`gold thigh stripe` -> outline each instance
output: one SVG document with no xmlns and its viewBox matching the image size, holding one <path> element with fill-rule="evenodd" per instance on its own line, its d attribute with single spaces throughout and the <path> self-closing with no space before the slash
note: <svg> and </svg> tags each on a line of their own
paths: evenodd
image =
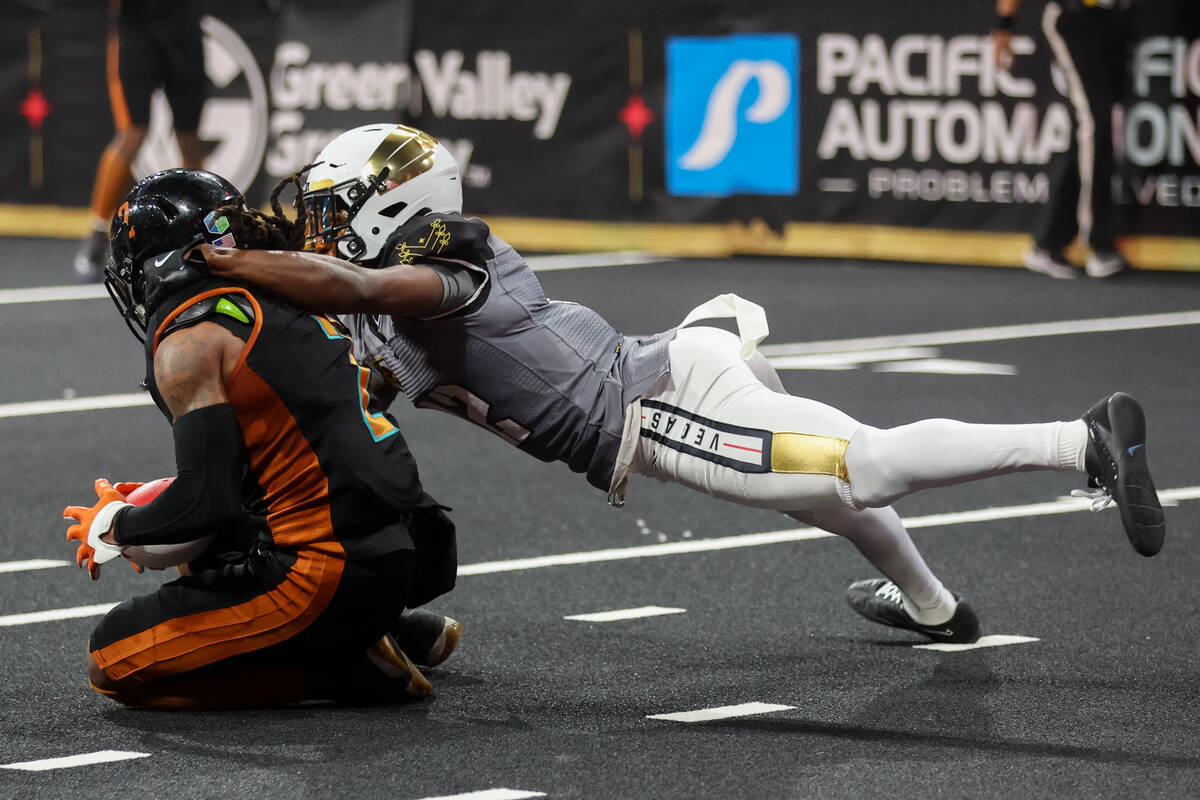
<svg viewBox="0 0 1200 800">
<path fill-rule="evenodd" d="M 774 433 L 772 437 L 771 454 L 771 471 L 777 473 L 804 474 L 827 474 L 848 482 L 848 475 L 845 464 L 845 456 L 848 440 L 843 438 L 811 434 L 793 433 Z"/>
</svg>

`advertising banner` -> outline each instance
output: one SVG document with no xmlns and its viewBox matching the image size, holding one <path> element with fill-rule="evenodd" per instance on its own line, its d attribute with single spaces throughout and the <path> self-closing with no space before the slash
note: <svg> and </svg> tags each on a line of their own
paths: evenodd
<svg viewBox="0 0 1200 800">
<path fill-rule="evenodd" d="M 105 34 L 108 3 L 77 1 L 56 3 L 16 0 L 6 5 L 0 36 L 0 121 L 0 202 L 86 204 L 97 159 L 111 134 L 111 116 L 105 76 Z"/>
<path fill-rule="evenodd" d="M 997 68 L 989 35 L 995 11 L 992 0 L 926 0 L 902 5 L 855 0 L 834 4 L 693 2 L 579 4 L 549 8 L 531 0 L 469 3 L 471 13 L 403 0 L 369 0 L 337 7 L 313 0 L 210 0 L 203 23 L 209 94 L 199 132 L 211 150 L 206 165 L 248 188 L 252 201 L 261 202 L 279 179 L 302 169 L 336 133 L 366 122 L 401 121 L 426 129 L 446 144 L 461 162 L 467 212 L 528 222 L 524 230 L 555 231 L 563 246 L 628 246 L 667 240 L 681 226 L 751 226 L 786 240 L 779 252 L 806 253 L 798 225 L 825 240 L 825 226 L 857 226 L 855 235 L 902 231 L 971 232 L 988 248 L 996 236 L 1026 235 L 1050 204 L 1050 174 L 1066 157 L 1076 133 L 1068 80 L 1054 65 L 1040 0 L 1025 0 L 1014 34 L 1012 69 Z M 15 0 L 1 35 L 0 100 L 4 109 L 0 203 L 86 207 L 97 157 L 113 131 L 105 78 L 105 2 Z M 1131 20 L 1126 83 L 1113 117 L 1118 167 L 1111 189 L 1122 216 L 1121 233 L 1194 242 L 1200 227 L 1200 21 L 1187 0 L 1135 0 Z M 179 162 L 167 104 L 160 96 L 154 104 L 150 136 L 134 167 L 141 174 Z M 1162 263 L 1200 269 L 1200 248 L 1188 244 L 1158 257 Z"/>
<path fill-rule="evenodd" d="M 1134 33 L 1124 107 L 1118 118 L 1116 143 L 1124 158 L 1126 173 L 1113 185 L 1114 197 L 1127 211 L 1129 231 L 1194 237 L 1200 235 L 1200 17 L 1194 4 L 1164 0 L 1144 0 Z"/>
<path fill-rule="evenodd" d="M 277 39 L 267 57 L 268 93 L 265 123 L 258 130 L 266 147 L 258 182 L 254 183 L 250 196 L 264 199 L 279 179 L 294 173 L 313 161 L 320 149 L 343 130 L 378 121 L 400 121 L 407 113 L 412 89 L 410 65 L 413 3 L 409 0 L 336 4 L 315 0 L 295 0 L 281 5 L 275 27 Z"/>
<path fill-rule="evenodd" d="M 471 213 L 606 218 L 626 194 L 625 172 L 618 159 L 624 155 L 624 131 L 612 114 L 620 104 L 624 83 L 624 27 L 619 21 L 619 5 L 581 3 L 547 9 L 545 3 L 518 0 L 504 3 L 479 3 L 472 14 L 449 14 L 434 4 L 420 4 L 415 12 L 413 66 L 414 91 L 409 120 L 447 145 L 462 166 L 465 202 Z"/>
</svg>

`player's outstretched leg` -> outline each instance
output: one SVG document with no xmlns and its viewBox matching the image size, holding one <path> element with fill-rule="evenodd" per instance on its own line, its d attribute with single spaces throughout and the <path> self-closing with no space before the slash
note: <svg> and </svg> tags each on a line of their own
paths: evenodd
<svg viewBox="0 0 1200 800">
<path fill-rule="evenodd" d="M 1082 416 L 1089 438 L 1085 461 L 1090 486 L 1104 490 L 1117 506 L 1127 535 L 1135 550 L 1145 556 L 1152 556 L 1160 552 L 1165 534 L 1164 514 L 1147 464 L 1144 414 L 1139 403 L 1127 394 L 1115 393 L 1097 403 Z"/>
<path fill-rule="evenodd" d="M 853 609 L 872 622 L 914 631 L 940 642 L 972 642 L 979 638 L 980 628 L 975 612 L 958 596 L 948 591 L 930 569 L 913 543 L 899 516 L 891 506 L 858 510 L 843 507 L 788 513 L 794 518 L 850 540 L 869 561 L 888 578 L 860 581 L 850 586 L 847 597 Z"/>
<path fill-rule="evenodd" d="M 897 585 L 890 580 L 880 579 L 870 579 L 852 583 L 847 590 L 847 599 L 852 608 L 862 616 L 876 623 L 917 632 L 936 642 L 951 643 L 972 643 L 980 638 L 980 626 L 976 615 L 971 607 L 959 596 L 955 594 L 956 606 L 953 615 L 944 622 L 936 624 L 924 624 L 914 619 L 905 606 L 905 597 Z"/>
</svg>

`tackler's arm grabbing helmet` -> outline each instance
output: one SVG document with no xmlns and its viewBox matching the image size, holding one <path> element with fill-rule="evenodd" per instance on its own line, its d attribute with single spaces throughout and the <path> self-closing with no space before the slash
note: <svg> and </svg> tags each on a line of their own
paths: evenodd
<svg viewBox="0 0 1200 800">
<path fill-rule="evenodd" d="M 142 180 L 132 189 L 116 212 L 110 227 L 110 259 L 105 268 L 105 286 L 130 329 L 139 340 L 144 341 L 147 322 L 154 310 L 152 292 L 147 291 L 147 261 L 175 250 L 204 242 L 230 247 L 235 246 L 227 220 L 213 212 L 220 207 L 242 203 L 242 194 L 228 181 L 210 172 L 191 169 L 172 169 L 156 173 Z"/>
<path fill-rule="evenodd" d="M 307 219 L 307 249 L 334 254 L 355 262 L 369 262 L 378 256 L 389 236 L 411 217 L 428 212 L 462 212 L 462 193 L 458 164 L 447 148 L 427 133 L 404 125 L 372 124 L 344 132 L 322 150 L 308 173 L 303 198 Z"/>
</svg>

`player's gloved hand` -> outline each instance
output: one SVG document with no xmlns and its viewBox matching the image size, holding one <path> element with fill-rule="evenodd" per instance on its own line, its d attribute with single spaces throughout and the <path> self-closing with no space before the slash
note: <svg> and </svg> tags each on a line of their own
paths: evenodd
<svg viewBox="0 0 1200 800">
<path fill-rule="evenodd" d="M 150 309 L 156 308 L 166 298 L 208 277 L 209 273 L 204 257 L 196 246 L 204 242 L 204 236 L 198 233 L 194 240 L 183 247 L 147 258 L 141 263 L 145 282 L 144 289 L 146 307 Z"/>
<path fill-rule="evenodd" d="M 99 501 L 90 508 L 71 506 L 64 508 L 63 519 L 75 519 L 77 524 L 69 526 L 66 539 L 80 541 L 76 554 L 77 565 L 82 568 L 86 559 L 92 580 L 98 580 L 100 573 L 100 565 L 122 554 L 123 547 L 103 541 L 100 537 L 111 528 L 115 515 L 120 509 L 132 505 L 124 501 L 124 496 L 105 479 L 97 479 L 94 485 Z"/>
</svg>

